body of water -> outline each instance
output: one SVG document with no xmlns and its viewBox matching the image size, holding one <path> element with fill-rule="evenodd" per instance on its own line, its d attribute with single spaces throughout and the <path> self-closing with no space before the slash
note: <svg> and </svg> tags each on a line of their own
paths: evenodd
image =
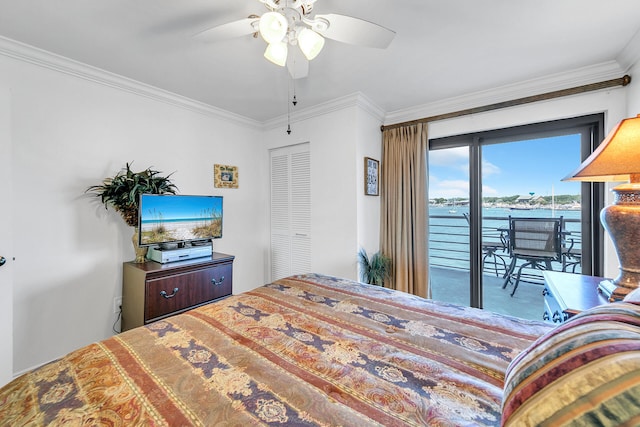
<svg viewBox="0 0 640 427">
<path fill-rule="evenodd" d="M 454 212 L 450 212 L 453 208 L 448 206 L 436 207 L 429 206 L 429 254 L 431 266 L 469 270 L 469 225 L 464 215 L 469 211 L 467 206 L 456 207 Z M 567 240 L 574 239 L 574 249 L 579 249 L 581 242 L 581 210 L 573 210 L 529 209 L 525 210 L 502 208 L 482 208 L 483 245 L 489 244 L 498 246 L 502 245 L 501 235 L 508 230 L 510 216 L 516 218 L 558 218 L 562 216 L 565 222 L 565 229 L 568 233 Z"/>
</svg>

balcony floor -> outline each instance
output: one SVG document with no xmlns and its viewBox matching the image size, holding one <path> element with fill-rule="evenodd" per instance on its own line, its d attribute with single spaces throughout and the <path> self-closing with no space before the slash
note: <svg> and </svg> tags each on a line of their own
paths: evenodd
<svg viewBox="0 0 640 427">
<path fill-rule="evenodd" d="M 492 275 L 484 274 L 483 279 L 483 309 L 532 320 L 541 320 L 544 312 L 544 299 L 542 295 L 543 285 L 530 283 L 521 281 L 514 296 L 509 296 L 513 289 L 513 285 L 508 285 L 506 289 L 502 289 L 503 278 Z M 437 267 L 431 267 L 430 272 L 432 299 L 465 305 L 469 305 L 469 272 Z"/>
</svg>

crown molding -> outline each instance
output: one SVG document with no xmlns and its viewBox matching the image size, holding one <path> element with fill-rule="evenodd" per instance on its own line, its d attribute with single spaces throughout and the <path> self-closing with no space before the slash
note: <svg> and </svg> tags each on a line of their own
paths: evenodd
<svg viewBox="0 0 640 427">
<path fill-rule="evenodd" d="M 386 125 L 419 119 L 449 112 L 463 110 L 485 105 L 489 105 L 507 101 L 589 84 L 621 77 L 625 72 L 616 61 L 609 61 L 600 64 L 584 67 L 567 72 L 560 73 L 486 90 L 450 98 L 387 113 L 384 120 Z"/>
<path fill-rule="evenodd" d="M 629 71 L 632 67 L 640 61 L 640 31 L 639 29 L 629 42 L 623 49 L 617 57 L 616 60 L 624 70 L 625 72 Z"/>
<path fill-rule="evenodd" d="M 374 102 L 363 93 L 358 92 L 358 99 L 357 106 L 362 110 L 368 114 L 373 118 L 380 121 L 382 123 L 385 117 L 386 113 L 383 109 Z"/>
<path fill-rule="evenodd" d="M 300 110 L 291 113 L 289 121 L 291 124 L 318 117 L 323 116 L 329 113 L 355 107 L 360 109 L 382 123 L 385 116 L 385 111 L 367 97 L 362 92 L 358 92 L 338 98 Z M 264 122 L 264 129 L 269 130 L 287 125 L 288 118 L 286 114 Z"/>
<path fill-rule="evenodd" d="M 105 86 L 150 99 L 173 106 L 253 128 L 258 130 L 262 129 L 262 123 L 257 121 L 174 93 L 85 64 L 17 41 L 0 36 L 0 54 L 14 59 Z"/>
<path fill-rule="evenodd" d="M 319 104 L 305 109 L 292 112 L 290 122 L 294 123 L 320 116 L 347 108 L 357 107 L 386 125 L 459 110 L 521 98 L 620 77 L 625 72 L 640 60 L 640 30 L 631 40 L 615 60 L 535 79 L 424 104 L 387 113 L 362 93 L 358 92 Z M 278 127 L 288 122 L 285 115 L 263 122 L 255 120 L 128 78 L 10 39 L 0 36 L 0 54 L 11 58 L 82 79 L 180 108 L 231 122 L 257 130 L 266 130 Z"/>
</svg>

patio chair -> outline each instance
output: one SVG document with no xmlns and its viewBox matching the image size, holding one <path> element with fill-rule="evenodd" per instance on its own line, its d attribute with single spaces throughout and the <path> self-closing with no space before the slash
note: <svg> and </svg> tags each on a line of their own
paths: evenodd
<svg viewBox="0 0 640 427">
<path fill-rule="evenodd" d="M 581 265 L 581 249 L 576 247 L 575 246 L 575 242 L 572 238 L 568 240 L 568 246 L 565 244 L 563 248 L 562 255 L 563 255 L 562 262 L 562 272 L 568 272 L 570 267 L 572 273 L 576 273 L 576 268 Z"/>
<path fill-rule="evenodd" d="M 515 294 L 521 278 L 523 269 L 528 268 L 540 270 L 552 270 L 552 262 L 562 262 L 563 257 L 562 250 L 562 240 L 563 218 L 515 218 L 509 217 L 509 253 L 511 257 L 511 262 L 503 286 L 504 290 L 514 277 L 514 270 L 518 267 L 511 296 Z"/>
<path fill-rule="evenodd" d="M 483 271 L 487 268 L 492 270 L 498 278 L 501 272 L 507 273 L 507 264 L 503 256 L 497 253 L 499 251 L 504 253 L 507 248 L 505 235 L 500 232 L 499 237 L 495 237 L 494 241 L 484 241 L 484 237 L 488 237 L 483 235 L 482 249 L 483 253 L 482 264 Z M 469 213 L 463 213 L 463 215 L 466 220 L 468 225 L 470 225 Z M 488 236 L 490 238 L 495 236 Z"/>
</svg>

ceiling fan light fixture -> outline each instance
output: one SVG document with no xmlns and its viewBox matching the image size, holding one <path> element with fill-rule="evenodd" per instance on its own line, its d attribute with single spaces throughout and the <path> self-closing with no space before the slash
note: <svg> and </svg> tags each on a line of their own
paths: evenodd
<svg viewBox="0 0 640 427">
<path fill-rule="evenodd" d="M 298 44 L 301 50 L 307 59 L 310 60 L 314 59 L 320 52 L 324 46 L 325 40 L 321 35 L 310 29 L 304 27 L 299 33 L 297 38 Z"/>
<path fill-rule="evenodd" d="M 287 32 L 288 26 L 287 20 L 285 16 L 277 12 L 267 12 L 261 16 L 259 23 L 259 31 L 264 40 L 268 43 L 271 44 L 279 42 L 284 38 Z"/>
<path fill-rule="evenodd" d="M 264 57 L 273 63 L 280 66 L 285 67 L 286 63 L 288 51 L 288 47 L 286 43 L 279 41 L 274 43 L 269 43 L 264 53 Z"/>
</svg>

